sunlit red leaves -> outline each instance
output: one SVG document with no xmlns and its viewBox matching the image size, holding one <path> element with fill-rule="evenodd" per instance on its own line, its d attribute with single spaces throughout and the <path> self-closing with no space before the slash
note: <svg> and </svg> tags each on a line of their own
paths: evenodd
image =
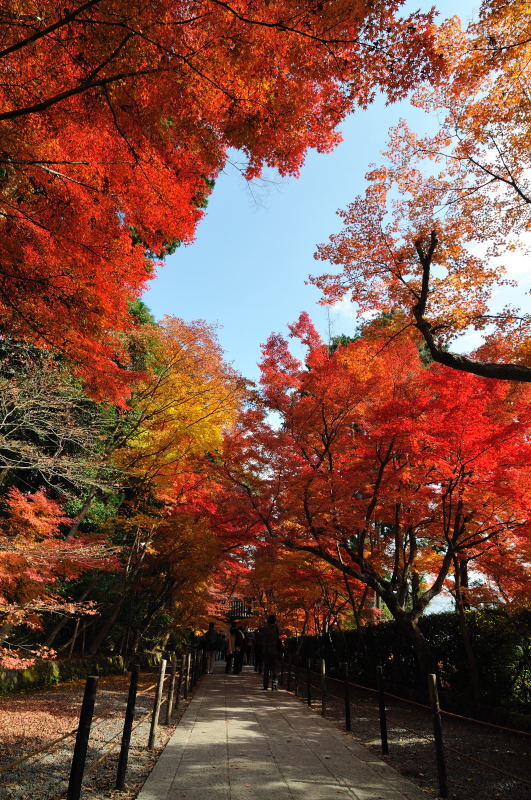
<svg viewBox="0 0 531 800">
<path fill-rule="evenodd" d="M 377 583 L 393 613 L 404 613 L 393 607 L 414 574 L 430 576 L 425 588 L 438 593 L 451 565 L 450 554 L 461 552 L 481 565 L 481 557 L 499 542 L 513 542 L 504 555 L 519 568 L 518 539 L 528 533 L 527 501 L 529 488 L 527 428 L 529 424 L 526 389 L 465 375 L 458 382 L 453 371 L 434 365 L 427 369 L 421 362 L 416 339 L 406 335 L 391 342 L 381 328 L 332 352 L 313 335 L 308 339 L 308 321 L 304 316 L 292 330 L 308 341 L 306 364 L 297 366 L 286 358 L 287 344 L 274 336 L 265 348 L 262 377 L 265 407 L 280 413 L 279 422 L 269 426 L 263 416 L 245 417 L 240 430 L 227 440 L 224 468 L 225 478 L 262 533 L 263 541 L 297 550 L 308 551 L 336 566 L 341 581 L 340 554 L 352 571 L 372 587 Z M 425 607 L 422 593 L 416 596 L 418 613 Z M 282 386 L 284 370 L 288 377 Z"/>
<path fill-rule="evenodd" d="M 463 32 L 457 19 L 443 24 L 437 33 L 438 46 L 447 54 L 450 71 L 442 82 L 417 90 L 415 103 L 432 115 L 438 114 L 442 121 L 435 134 L 419 137 L 403 120 L 390 132 L 386 166 L 368 172 L 368 190 L 340 213 L 345 227 L 317 250 L 316 257 L 329 262 L 340 271 L 314 278 L 329 303 L 348 295 L 360 315 L 376 317 L 382 313 L 394 314 L 396 332 L 404 325 L 402 319 L 430 335 L 441 352 L 462 333 L 475 329 L 484 338 L 475 360 L 529 365 L 530 319 L 523 309 L 493 307 L 495 290 L 508 284 L 506 268 L 528 258 L 529 205 L 531 194 L 528 171 L 529 121 L 526 79 L 529 74 L 529 51 L 528 18 L 521 3 L 483 2 L 479 20 Z M 511 379 L 529 380 L 529 373 L 505 371 Z M 424 259 L 434 235 L 437 241 L 426 266 Z M 485 370 L 479 374 L 501 377 Z"/>
<path fill-rule="evenodd" d="M 309 147 L 326 152 L 341 139 L 335 125 L 356 105 L 366 105 L 379 88 L 392 99 L 403 96 L 412 84 L 439 72 L 441 60 L 433 50 L 432 14 L 415 13 L 403 21 L 396 16 L 399 2 L 316 4 L 294 0 L 267 2 L 202 0 L 192 6 L 180 0 L 160 0 L 138 8 L 119 0 L 97 0 L 62 10 L 48 0 L 20 8 L 18 1 L 4 4 L 5 33 L 0 54 L 1 193 L 2 213 L 0 308 L 3 327 L 18 336 L 63 353 L 75 366 L 96 399 L 124 400 L 134 375 L 123 373 L 129 362 L 113 332 L 128 329 L 127 302 L 140 294 L 167 248 L 175 241 L 191 242 L 213 180 L 226 162 L 228 148 L 239 148 L 247 159 L 246 178 L 258 175 L 265 164 L 285 173 L 296 174 Z M 26 19 L 33 19 L 30 36 Z"/>
</svg>

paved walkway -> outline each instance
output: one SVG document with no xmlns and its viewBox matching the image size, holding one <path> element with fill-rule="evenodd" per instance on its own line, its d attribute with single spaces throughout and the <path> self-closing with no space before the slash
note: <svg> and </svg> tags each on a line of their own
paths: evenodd
<svg viewBox="0 0 531 800">
<path fill-rule="evenodd" d="M 285 691 L 262 691 L 258 676 L 246 668 L 241 676 L 218 674 L 203 677 L 190 705 L 139 795 L 138 800 L 342 800 L 427 800 L 428 795 L 356 742 L 332 722 L 321 718 Z"/>
</svg>

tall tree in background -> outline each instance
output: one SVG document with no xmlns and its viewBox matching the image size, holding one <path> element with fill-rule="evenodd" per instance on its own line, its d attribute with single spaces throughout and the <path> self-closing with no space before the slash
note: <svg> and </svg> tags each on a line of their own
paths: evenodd
<svg viewBox="0 0 531 800">
<path fill-rule="evenodd" d="M 347 295 L 356 304 L 360 314 L 394 313 L 395 333 L 413 324 L 421 333 L 433 359 L 453 368 L 492 378 L 531 381 L 530 316 L 523 310 L 509 307 L 492 309 L 494 290 L 507 283 L 506 268 L 516 263 L 519 269 L 528 263 L 531 191 L 529 179 L 530 116 L 528 91 L 531 59 L 531 40 L 525 2 L 505 3 L 487 0 L 482 6 L 479 20 L 464 33 L 455 19 L 438 30 L 439 44 L 448 56 L 450 77 L 436 87 L 419 89 L 413 101 L 423 109 L 444 119 L 436 134 L 420 138 L 403 121 L 391 133 L 386 165 L 369 173 L 369 189 L 340 214 L 345 228 L 318 249 L 317 257 L 339 267 L 341 272 L 313 279 L 331 303 Z M 453 341 L 470 330 L 479 332 L 484 341 L 472 357 L 449 351 Z"/>
<path fill-rule="evenodd" d="M 368 594 L 363 585 L 346 577 L 343 581 L 334 568 L 309 553 L 289 551 L 271 541 L 262 549 L 258 548 L 247 577 L 247 596 L 254 598 L 254 610 L 257 625 L 263 624 L 264 618 L 273 612 L 277 615 L 282 629 L 296 635 L 325 634 L 334 628 L 341 629 L 344 624 L 356 626 L 372 618 L 368 600 Z"/>
<path fill-rule="evenodd" d="M 235 435 L 228 438 L 222 472 L 268 540 L 280 547 L 310 553 L 353 581 L 360 582 L 378 595 L 415 645 L 419 664 L 424 671 L 432 667 L 430 654 L 417 621 L 452 576 L 456 560 L 469 559 L 479 566 L 481 555 L 499 545 L 505 546 L 505 557 L 518 565 L 520 558 L 517 547 L 520 536 L 528 535 L 527 498 L 529 478 L 526 432 L 529 420 L 525 389 L 501 382 L 495 384 L 468 374 L 459 384 L 451 370 L 439 366 L 423 367 L 416 342 L 407 336 L 389 343 L 381 328 L 333 352 L 324 345 L 305 314 L 290 330 L 308 348 L 304 364 L 293 357 L 284 338 L 272 335 L 264 349 L 262 367 L 263 407 L 249 411 Z M 265 413 L 275 411 L 281 424 L 272 428 Z"/>
<path fill-rule="evenodd" d="M 122 0 L 86 0 L 62 9 L 50 0 L 23 5 L 9 0 L 0 10 L 0 321 L 3 331 L 65 354 L 86 381 L 94 398 L 124 399 L 131 377 L 123 369 L 128 359 L 114 333 L 130 325 L 127 302 L 141 293 L 159 260 L 179 242 L 191 242 L 213 181 L 226 162 L 228 148 L 238 148 L 247 158 L 246 178 L 258 175 L 265 164 L 296 175 L 308 147 L 327 152 L 341 139 L 334 127 L 355 107 L 367 105 L 379 89 L 391 99 L 403 97 L 410 86 L 437 73 L 442 60 L 433 50 L 432 15 L 417 12 L 402 20 L 396 15 L 401 2 L 352 3 L 279 0 L 265 4 L 242 0 L 202 0 L 193 4 L 179 0 L 159 0 L 132 5 Z"/>
<path fill-rule="evenodd" d="M 221 448 L 224 430 L 234 424 L 247 389 L 245 383 L 224 361 L 214 329 L 201 322 L 189 323 L 167 317 L 157 326 L 141 306 L 134 310 L 139 323 L 122 342 L 143 374 L 126 410 L 89 399 L 62 359 L 22 343 L 5 340 L 1 347 L 0 462 L 2 473 L 0 516 L 0 636 L 4 647 L 1 657 L 5 664 L 18 662 L 41 642 L 62 652 L 97 652 L 108 646 L 127 651 L 138 646 L 147 635 L 161 635 L 196 614 L 206 614 L 208 599 L 207 579 L 223 554 L 223 544 L 208 526 L 215 509 L 216 484 L 209 480 L 209 454 Z"/>
</svg>

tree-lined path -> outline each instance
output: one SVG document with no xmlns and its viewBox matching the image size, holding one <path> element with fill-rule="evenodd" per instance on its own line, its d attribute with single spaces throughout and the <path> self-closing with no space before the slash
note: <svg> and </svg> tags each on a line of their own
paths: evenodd
<svg viewBox="0 0 531 800">
<path fill-rule="evenodd" d="M 426 800 L 427 795 L 373 754 L 356 743 L 332 723 L 312 713 L 284 690 L 263 692 L 258 675 L 246 671 L 240 676 L 219 673 L 204 677 L 193 700 L 140 794 L 137 800 L 270 800 L 340 800 Z"/>
</svg>

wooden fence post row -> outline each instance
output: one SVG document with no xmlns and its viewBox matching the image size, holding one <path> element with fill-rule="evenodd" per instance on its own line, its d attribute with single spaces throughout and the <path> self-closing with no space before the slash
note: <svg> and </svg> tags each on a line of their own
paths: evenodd
<svg viewBox="0 0 531 800">
<path fill-rule="evenodd" d="M 183 695 L 185 700 L 187 700 L 189 695 L 190 681 L 190 663 L 191 655 L 189 650 L 185 650 L 184 657 L 184 686 Z"/>
<path fill-rule="evenodd" d="M 326 679 L 326 662 L 324 658 L 321 658 L 321 713 L 323 717 L 326 715 L 326 692 L 327 688 Z"/>
<path fill-rule="evenodd" d="M 435 674 L 429 674 L 428 679 L 428 689 L 432 711 L 434 738 L 440 798 L 448 798 L 447 772 L 443 739 L 440 708 Z M 382 752 L 386 756 L 389 752 L 386 707 L 386 699 L 382 666 L 377 666 L 376 671 L 378 698 L 380 731 Z M 345 727 L 346 731 L 351 731 L 351 704 L 350 687 L 348 671 L 348 662 L 344 662 L 344 705 Z M 291 692 L 292 670 L 293 666 L 294 693 L 297 697 L 301 680 L 298 662 L 292 663 L 292 656 L 288 653 L 286 690 Z M 325 717 L 327 704 L 326 662 L 324 658 L 320 658 L 321 674 L 321 714 Z M 308 706 L 312 706 L 311 679 L 311 659 L 307 661 L 307 700 Z M 282 665 L 282 678 L 285 671 Z"/>
<path fill-rule="evenodd" d="M 350 685 L 348 679 L 348 662 L 345 662 L 344 669 L 344 702 L 345 724 L 345 729 L 347 732 L 351 731 L 351 712 L 350 689 Z"/>
<path fill-rule="evenodd" d="M 385 695 L 383 679 L 383 666 L 377 666 L 377 683 L 379 702 L 379 710 L 380 728 L 381 740 L 382 754 L 387 755 L 389 751 L 388 748 L 387 725 L 385 702 Z"/>
<path fill-rule="evenodd" d="M 167 701 L 165 724 L 168 725 L 170 724 L 173 711 L 175 687 L 176 682 L 177 664 L 177 660 L 175 654 L 172 655 L 170 679 L 168 688 Z"/>
<path fill-rule="evenodd" d="M 439 796 L 442 798 L 448 798 L 448 792 L 446 768 L 441 719 L 436 679 L 436 674 L 428 674 L 428 688 L 430 700 L 432 708 L 433 724 L 435 746 L 439 788 Z"/>
<path fill-rule="evenodd" d="M 162 697 L 163 686 L 167 662 L 164 658 L 161 662 L 158 681 L 156 689 L 149 736 L 148 743 L 148 749 L 154 749 L 156 732 L 159 716 Z"/>
<path fill-rule="evenodd" d="M 119 758 L 115 788 L 120 789 L 124 789 L 128 758 L 135 709 L 139 675 L 139 669 L 138 665 L 134 665 L 132 669 L 131 674 L 127 704 Z"/>
<path fill-rule="evenodd" d="M 288 664 L 287 683 L 286 687 L 288 692 L 292 691 L 291 690 L 292 665 L 292 659 L 291 652 L 288 656 Z"/>
<path fill-rule="evenodd" d="M 193 649 L 192 670 L 192 687 L 195 687 L 198 677 L 198 653 L 197 649 Z"/>
<path fill-rule="evenodd" d="M 67 800 L 79 800 L 84 772 L 89 739 L 98 682 L 98 676 L 89 676 L 86 681 L 84 695 L 81 708 L 78 728 L 72 761 L 67 794 Z"/>
<path fill-rule="evenodd" d="M 179 706 L 180 696 L 184 678 L 185 673 L 186 655 L 184 651 L 181 657 L 181 665 L 178 677 L 176 694 L 175 699 L 175 711 L 177 711 Z"/>
</svg>

